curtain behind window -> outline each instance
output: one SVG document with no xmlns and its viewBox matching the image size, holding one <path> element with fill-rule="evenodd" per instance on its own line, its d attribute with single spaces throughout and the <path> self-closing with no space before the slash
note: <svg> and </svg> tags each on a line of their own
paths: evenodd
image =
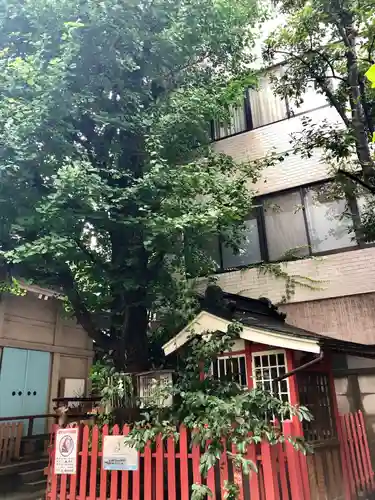
<svg viewBox="0 0 375 500">
<path fill-rule="evenodd" d="M 309 254 L 308 242 L 307 237 L 302 206 L 300 191 L 296 191 L 276 196 L 268 197 L 264 204 L 265 227 L 269 256 L 270 261 L 282 260 L 288 255 L 292 255 L 298 257 L 302 257 Z"/>
<path fill-rule="evenodd" d="M 235 106 L 233 105 L 229 107 L 231 119 L 229 123 L 225 123 L 214 120 L 214 141 L 237 133 L 242 132 L 247 130 L 246 116 L 245 111 L 245 106 L 244 101 Z"/>
<path fill-rule="evenodd" d="M 347 208 L 347 204 L 346 200 L 332 200 L 327 191 L 323 186 L 319 186 L 306 190 L 305 195 L 305 206 L 307 222 L 311 241 L 311 247 L 313 252 L 323 252 L 353 246 L 357 244 L 354 238 L 353 227 L 353 221 L 350 215 L 345 215 Z"/>
<path fill-rule="evenodd" d="M 273 91 L 273 86 L 270 80 L 270 75 L 265 75 L 260 77 L 259 82 L 259 90 L 250 89 L 248 90 L 253 126 L 253 128 L 268 124 L 287 118 L 287 111 L 285 99 L 281 98 L 279 95 L 275 95 Z M 280 67 L 271 71 L 277 76 L 280 75 L 282 70 Z"/>
</svg>

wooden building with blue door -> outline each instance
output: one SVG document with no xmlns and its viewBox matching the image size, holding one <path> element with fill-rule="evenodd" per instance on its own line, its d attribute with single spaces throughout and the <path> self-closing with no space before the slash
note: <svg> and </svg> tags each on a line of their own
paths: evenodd
<svg viewBox="0 0 375 500">
<path fill-rule="evenodd" d="M 94 354 L 92 342 L 85 331 L 74 320 L 66 318 L 62 313 L 62 305 L 53 292 L 34 286 L 25 286 L 26 294 L 19 296 L 2 293 L 0 303 L 0 418 L 21 416 L 38 415 L 53 413 L 52 399 L 61 396 L 74 397 L 85 396 L 87 389 L 87 378 Z M 46 419 L 39 418 L 34 420 L 32 434 L 44 434 L 48 430 Z"/>
</svg>

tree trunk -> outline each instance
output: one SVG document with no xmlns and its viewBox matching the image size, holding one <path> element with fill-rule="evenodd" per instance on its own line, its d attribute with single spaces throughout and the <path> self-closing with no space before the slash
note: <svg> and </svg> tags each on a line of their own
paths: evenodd
<svg viewBox="0 0 375 500">
<path fill-rule="evenodd" d="M 366 119 L 362 101 L 361 91 L 359 83 L 360 79 L 356 50 L 356 39 L 354 26 L 351 24 L 345 27 L 345 32 L 344 39 L 347 49 L 346 55 L 347 61 L 348 80 L 350 88 L 350 102 L 352 117 L 352 131 L 355 141 L 357 156 L 362 169 L 365 181 L 374 186 L 375 172 L 374 165 L 369 146 L 369 132 L 366 125 Z"/>
<path fill-rule="evenodd" d="M 121 330 L 116 344 L 114 347 L 114 363 L 117 371 L 136 372 L 145 371 L 148 367 L 148 340 L 147 336 L 148 326 L 148 311 L 144 304 L 140 304 L 127 307 L 123 325 Z"/>
</svg>

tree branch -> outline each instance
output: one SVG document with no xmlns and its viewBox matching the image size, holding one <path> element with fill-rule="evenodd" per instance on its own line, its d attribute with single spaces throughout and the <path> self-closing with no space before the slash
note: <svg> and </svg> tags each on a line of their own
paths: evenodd
<svg viewBox="0 0 375 500">
<path fill-rule="evenodd" d="M 68 298 L 73 308 L 77 320 L 91 338 L 100 346 L 106 349 L 110 349 L 110 338 L 104 334 L 95 324 L 93 316 L 86 306 L 77 288 L 72 274 L 69 268 L 67 266 L 66 269 L 58 274 L 64 292 Z"/>
<path fill-rule="evenodd" d="M 316 74 L 311 67 L 311 65 L 300 56 L 286 52 L 288 51 L 274 50 L 275 54 L 287 55 L 289 58 L 293 58 L 301 62 L 304 66 L 308 68 L 311 74 L 311 77 L 316 80 L 316 81 L 326 95 L 331 104 L 336 110 L 340 116 L 344 123 L 349 129 L 350 126 L 350 122 L 346 115 L 345 111 L 342 107 L 337 99 L 333 93 L 329 88 L 327 84 L 324 83 L 323 78 Z"/>
<path fill-rule="evenodd" d="M 337 173 L 341 174 L 356 183 L 360 185 L 370 192 L 375 195 L 375 187 L 372 186 L 360 178 L 356 175 L 350 172 L 348 172 L 342 169 L 339 169 Z"/>
</svg>

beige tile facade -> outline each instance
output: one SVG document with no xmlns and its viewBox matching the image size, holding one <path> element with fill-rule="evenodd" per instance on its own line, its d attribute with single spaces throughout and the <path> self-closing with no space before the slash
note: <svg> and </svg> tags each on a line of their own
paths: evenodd
<svg viewBox="0 0 375 500">
<path fill-rule="evenodd" d="M 296 133 L 302 130 L 301 116 L 297 116 L 291 119 L 282 121 L 215 142 L 215 150 L 231 155 L 237 161 L 248 161 L 262 158 L 271 152 L 284 153 L 291 150 L 291 134 Z M 329 168 L 321 160 L 318 152 L 312 159 L 303 159 L 299 156 L 291 155 L 282 162 L 263 171 L 262 177 L 255 187 L 259 194 L 264 194 L 278 191 L 326 179 L 329 174 Z M 332 123 L 339 123 L 336 112 L 328 107 L 323 107 L 308 114 L 317 123 L 325 119 Z"/>
</svg>

